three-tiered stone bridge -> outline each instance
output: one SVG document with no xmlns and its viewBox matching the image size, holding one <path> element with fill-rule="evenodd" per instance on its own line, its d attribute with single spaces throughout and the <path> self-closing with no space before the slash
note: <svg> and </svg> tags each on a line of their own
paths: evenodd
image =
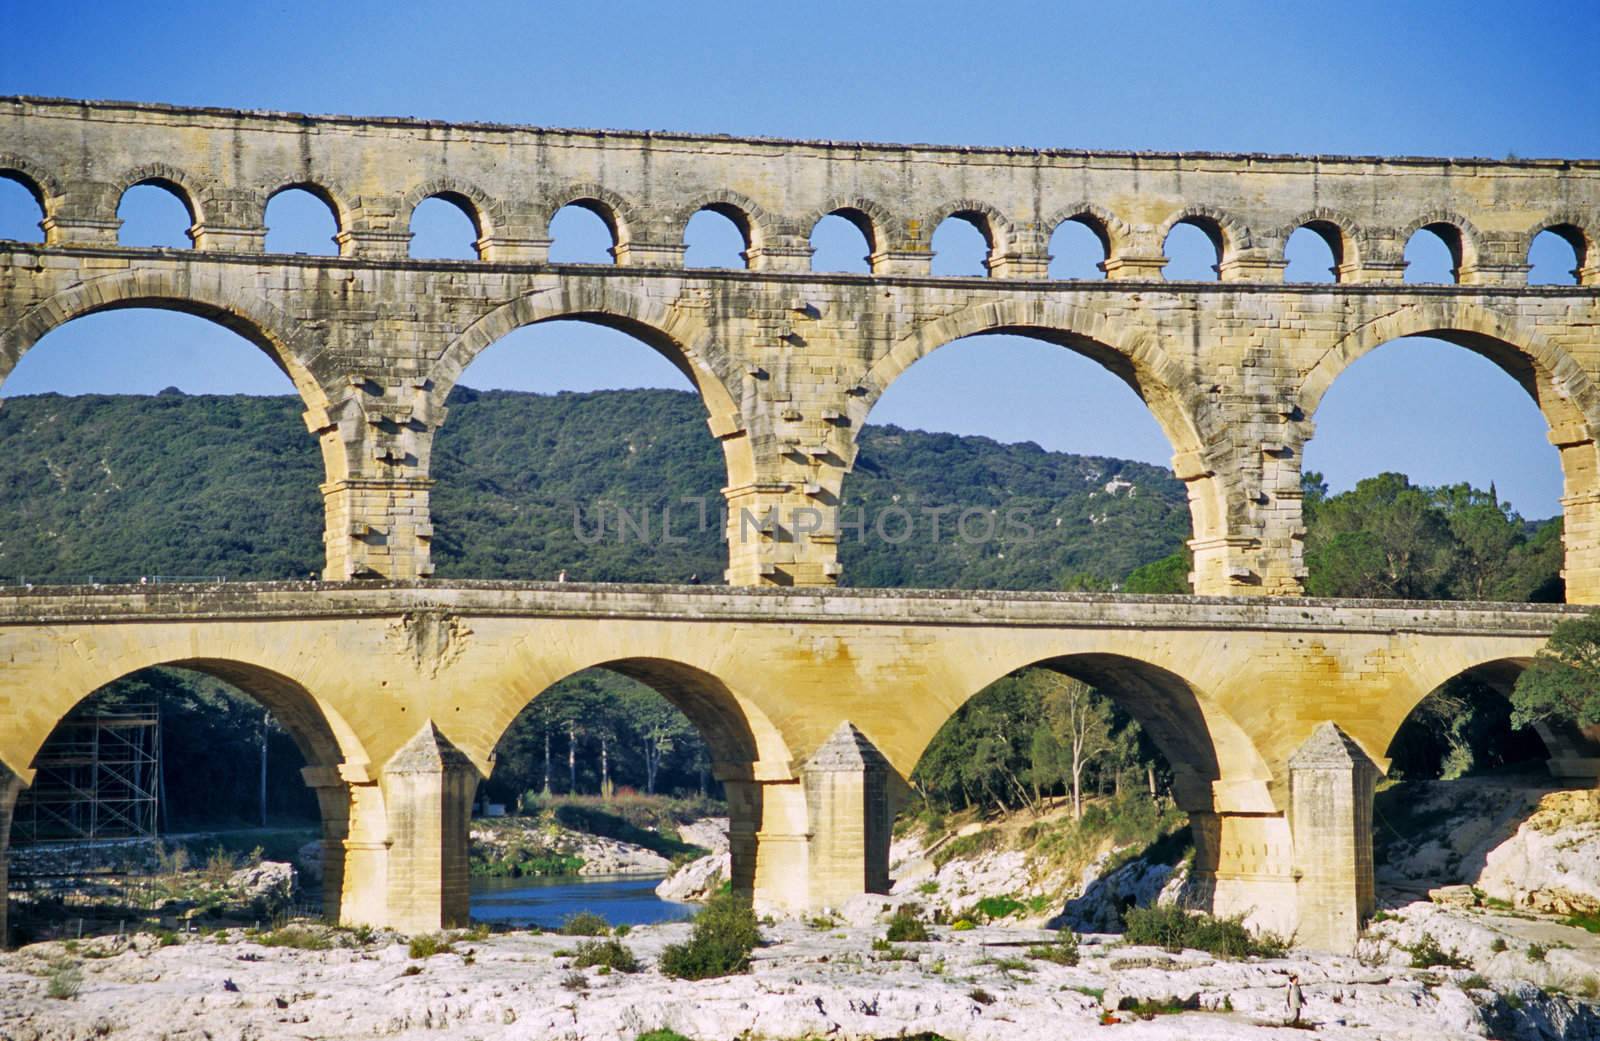
<svg viewBox="0 0 1600 1041">
<path fill-rule="evenodd" d="M 601 664 L 650 684 L 690 714 L 711 744 L 732 803 L 736 882 L 772 906 L 821 907 L 886 884 L 889 812 L 921 750 L 955 708 L 993 679 L 1030 663 L 1054 666 L 1111 691 L 1164 747 L 1195 825 L 1198 871 L 1214 903 L 1320 946 L 1347 947 L 1372 903 L 1370 795 L 1390 738 L 1418 699 L 1464 670 L 1504 686 L 1571 607 L 1303 601 L 1301 458 L 1321 396 L 1350 363 L 1395 337 L 1430 334 L 1490 358 L 1530 393 L 1546 419 L 1565 474 L 1566 593 L 1573 604 L 1600 602 L 1600 162 L 1000 150 L 602 132 L 16 98 L 0 99 L 0 175 L 26 184 L 41 207 L 42 243 L 0 242 L 0 379 L 43 335 L 81 315 L 123 307 L 164 307 L 207 317 L 249 337 L 293 380 L 324 461 L 326 583 L 22 589 L 0 597 L 0 837 L 39 746 L 65 712 L 105 683 L 152 664 L 184 665 L 227 679 L 275 710 L 299 742 L 323 809 L 330 904 L 343 919 L 427 930 L 466 916 L 466 819 L 498 736 L 530 698 L 572 671 Z M 838 505 L 865 416 L 893 379 L 943 343 L 985 331 L 1035 336 L 1099 361 L 1139 393 L 1167 435 L 1191 504 L 1194 597 L 1156 598 L 838 590 Z M 670 359 L 696 386 L 727 464 L 729 589 L 460 583 L 431 580 L 431 443 L 459 374 L 482 350 L 520 326 L 568 317 L 629 331 Z M 266 253 L 266 202 L 289 187 L 312 190 L 336 216 L 338 257 Z M 121 194 L 144 183 L 165 186 L 188 206 L 192 251 L 118 245 Z M 407 255 L 411 211 L 436 196 L 466 211 L 477 230 L 477 261 L 414 260 Z M 614 265 L 550 263 L 549 220 L 568 204 L 599 213 L 612 233 Z M 733 219 L 745 238 L 744 270 L 685 269 L 683 228 L 706 209 Z M 988 241 L 987 278 L 932 277 L 932 230 L 951 215 L 975 223 Z M 810 229 L 830 213 L 852 220 L 868 243 L 870 274 L 811 272 Z M 1064 221 L 1086 223 L 1104 244 L 1104 281 L 1050 279 L 1048 240 Z M 1199 225 L 1216 245 L 1219 282 L 1164 282 L 1162 243 L 1177 223 Z M 1333 284 L 1284 284 L 1284 243 L 1302 226 L 1324 237 L 1336 259 Z M 1404 284 L 1404 244 L 1424 228 L 1450 245 L 1455 285 Z M 1527 248 L 1546 229 L 1574 245 L 1577 285 L 1529 287 Z M 1598 753 L 1578 735 L 1547 733 L 1556 771 L 1593 778 Z"/>
</svg>

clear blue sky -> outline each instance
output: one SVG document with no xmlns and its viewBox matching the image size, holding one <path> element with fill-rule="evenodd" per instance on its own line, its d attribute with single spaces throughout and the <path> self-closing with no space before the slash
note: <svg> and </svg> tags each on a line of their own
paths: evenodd
<svg viewBox="0 0 1600 1041">
<path fill-rule="evenodd" d="M 591 127 L 658 128 L 788 136 L 1034 146 L 1567 157 L 1600 155 L 1600 78 L 1594 74 L 1600 4 L 1478 5 L 1459 3 L 831 3 L 369 3 L 81 3 L 56 5 L 0 0 L 0 92 Z M 1423 342 L 1387 347 L 1354 366 L 1326 397 L 1306 463 L 1328 474 L 1336 490 L 1380 469 L 1399 469 L 1426 483 L 1491 480 L 1528 517 L 1556 513 L 1560 474 L 1535 407 L 1505 375 L 1467 352 Z M 1166 463 L 1171 452 L 1130 391 L 1083 359 L 1036 343 L 988 338 L 951 345 L 917 366 L 885 398 L 872 419 Z M 284 392 L 288 383 L 259 356 L 195 318 L 124 313 L 80 320 L 48 336 L 5 385 L 6 393 L 158 390 Z M 563 324 L 522 331 L 468 371 L 467 384 L 546 390 L 683 383 L 672 368 L 613 335 Z M 180 227 L 160 201 L 128 198 L 125 241 L 170 241 Z M 273 214 L 281 248 L 317 250 L 327 243 L 316 214 Z M 462 236 L 443 213 L 418 225 L 418 245 L 444 253 L 461 248 Z M 35 236 L 23 200 L 0 190 L 0 237 Z M 692 259 L 716 263 L 719 229 L 704 227 L 691 234 Z M 955 230 L 941 234 L 941 265 L 972 263 Z M 819 234 L 817 246 L 840 267 L 854 262 L 851 243 Z M 1565 257 L 1540 255 L 1536 278 L 1558 278 Z M 1174 269 L 1206 264 L 1173 242 Z M 1081 249 L 1059 242 L 1060 264 L 1070 269 Z"/>
</svg>

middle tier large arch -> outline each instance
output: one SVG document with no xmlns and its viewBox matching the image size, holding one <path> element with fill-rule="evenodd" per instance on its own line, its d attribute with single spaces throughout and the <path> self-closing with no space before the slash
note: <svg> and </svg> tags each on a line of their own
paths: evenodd
<svg viewBox="0 0 1600 1041">
<path fill-rule="evenodd" d="M 1005 299 L 969 306 L 909 330 L 872 363 L 849 407 L 853 432 L 858 435 L 874 405 L 895 381 L 919 361 L 953 341 L 982 334 L 1007 334 L 1038 340 L 1071 350 L 1097 363 L 1128 385 L 1147 407 L 1173 449 L 1172 468 L 1186 486 L 1190 508 L 1198 592 L 1223 592 L 1230 566 L 1223 559 L 1229 544 L 1236 543 L 1248 509 L 1243 494 L 1234 494 L 1231 468 L 1217 460 L 1213 447 L 1222 441 L 1202 380 L 1165 350 L 1153 331 L 1119 326 L 1094 309 L 1038 297 Z"/>
</svg>

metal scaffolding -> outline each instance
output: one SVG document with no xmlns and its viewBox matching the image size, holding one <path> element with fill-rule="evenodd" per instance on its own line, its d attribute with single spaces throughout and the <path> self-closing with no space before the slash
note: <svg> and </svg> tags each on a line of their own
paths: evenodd
<svg viewBox="0 0 1600 1041">
<path fill-rule="evenodd" d="M 21 793 L 14 811 L 11 844 L 17 846 L 113 839 L 149 838 L 157 834 L 161 759 L 159 705 L 152 703 L 121 706 L 64 718 L 35 756 L 36 776 L 32 785 Z"/>
</svg>

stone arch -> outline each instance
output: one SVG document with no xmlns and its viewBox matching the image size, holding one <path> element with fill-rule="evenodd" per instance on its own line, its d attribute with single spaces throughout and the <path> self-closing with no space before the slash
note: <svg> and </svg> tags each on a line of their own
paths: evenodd
<svg viewBox="0 0 1600 1041">
<path fill-rule="evenodd" d="M 1600 396 L 1580 364 L 1560 346 L 1492 310 L 1473 302 L 1431 299 L 1423 303 L 1407 305 L 1355 329 L 1331 346 L 1303 375 L 1299 397 L 1302 412 L 1312 417 L 1329 387 L 1352 363 L 1389 341 L 1409 336 L 1430 335 L 1479 353 L 1503 368 L 1531 394 L 1553 429 L 1578 422 L 1591 432 L 1600 428 Z"/>
<path fill-rule="evenodd" d="M 474 721 L 479 731 L 477 740 L 492 750 L 520 713 L 558 682 L 589 669 L 604 669 L 625 676 L 655 691 L 686 715 L 704 738 L 721 773 L 748 772 L 755 763 L 777 764 L 786 768 L 792 757 L 785 737 L 761 708 L 710 670 L 673 658 L 647 653 L 617 657 L 598 651 L 556 664 L 547 675 L 517 676 L 516 681 L 491 694 L 480 719 Z"/>
<path fill-rule="evenodd" d="M 1403 337 L 1425 335 L 1468 349 L 1494 363 L 1525 389 L 1544 417 L 1559 455 L 1565 483 L 1563 505 L 1566 522 L 1564 574 L 1568 603 L 1589 603 L 1600 597 L 1600 549 L 1586 537 L 1600 479 L 1600 453 L 1595 439 L 1600 427 L 1600 393 L 1579 363 L 1565 350 L 1535 332 L 1479 304 L 1447 298 L 1433 298 L 1424 303 L 1408 305 L 1354 330 L 1335 343 L 1303 375 L 1298 398 L 1302 412 L 1312 420 L 1327 390 L 1352 363 L 1386 343 Z"/>
<path fill-rule="evenodd" d="M 286 191 L 299 190 L 307 192 L 328 206 L 334 218 L 337 232 L 349 231 L 355 220 L 352 203 L 353 196 L 325 178 L 309 178 L 293 177 L 282 180 L 259 195 L 256 201 L 258 216 L 257 223 L 265 227 L 266 208 L 276 196 Z"/>
<path fill-rule="evenodd" d="M 740 194 L 729 190 L 716 190 L 695 197 L 677 209 L 672 219 L 672 225 L 686 229 L 689 221 L 701 210 L 709 210 L 727 218 L 734 223 L 744 238 L 746 251 L 762 247 L 773 232 L 774 220 L 759 204 Z"/>
<path fill-rule="evenodd" d="M 960 198 L 926 210 L 925 226 L 928 230 L 930 249 L 933 235 L 944 220 L 954 217 L 966 220 L 978 228 L 986 240 L 989 250 L 988 259 L 992 261 L 1005 253 L 1010 247 L 1015 235 L 1014 223 L 996 207 L 986 202 L 970 198 Z"/>
<path fill-rule="evenodd" d="M 1062 224 L 1075 221 L 1089 228 L 1100 239 L 1107 260 L 1113 259 L 1121 253 L 1131 239 L 1132 231 L 1128 224 L 1111 211 L 1091 201 L 1083 200 L 1058 208 L 1042 225 L 1044 236 L 1047 243 Z"/>
<path fill-rule="evenodd" d="M 1470 643 L 1453 649 L 1456 653 L 1416 656 L 1402 678 L 1376 706 L 1371 719 L 1363 725 L 1352 724 L 1351 733 L 1375 760 L 1387 768 L 1389 751 L 1404 724 L 1427 697 L 1456 677 L 1472 676 L 1508 699 L 1518 676 L 1533 660 L 1542 640 L 1529 640 L 1525 649 L 1508 648 L 1502 641 L 1491 647 L 1474 646 Z M 1539 736 L 1553 756 L 1557 753 L 1560 738 L 1550 727 L 1538 727 Z"/>
<path fill-rule="evenodd" d="M 1173 229 L 1180 224 L 1188 223 L 1197 227 L 1210 238 L 1217 250 L 1219 267 L 1228 263 L 1243 251 L 1253 248 L 1254 244 L 1248 227 L 1227 213 L 1208 206 L 1190 205 L 1179 210 L 1164 221 L 1157 231 L 1155 241 L 1163 246 Z"/>
<path fill-rule="evenodd" d="M 1402 253 L 1416 232 L 1426 229 L 1440 235 L 1450 252 L 1458 277 L 1461 270 L 1474 267 L 1478 259 L 1481 236 L 1471 221 L 1458 212 L 1444 208 L 1435 208 L 1426 212 L 1401 229 L 1397 238 L 1397 244 Z M 1447 229 L 1448 234 L 1441 233 L 1439 229 Z"/>
<path fill-rule="evenodd" d="M 889 209 L 871 199 L 860 196 L 841 195 L 832 197 L 821 206 L 807 213 L 799 222 L 802 233 L 809 236 L 822 219 L 831 215 L 837 215 L 847 220 L 859 230 L 866 239 L 870 253 L 886 249 L 886 237 L 896 225 L 896 219 Z"/>
<path fill-rule="evenodd" d="M 569 205 L 575 205 L 594 213 L 611 229 L 615 247 L 622 247 L 630 241 L 633 230 L 641 223 L 638 207 L 624 196 L 597 183 L 585 182 L 568 185 L 549 194 L 545 208 L 546 227 L 558 212 Z"/>
<path fill-rule="evenodd" d="M 113 681 L 152 667 L 170 667 L 202 673 L 228 683 L 267 709 L 289 734 L 307 764 L 302 777 L 315 794 L 322 821 L 324 909 L 335 918 L 342 917 L 347 895 L 345 841 L 352 825 L 353 793 L 344 776 L 347 769 L 361 775 L 371 763 L 365 747 L 342 713 L 300 679 L 268 663 L 238 655 L 239 640 L 173 630 L 163 636 L 125 641 L 96 658 L 66 655 L 59 670 L 36 693 L 36 708 L 26 717 L 36 724 L 27 730 L 12 728 L 0 735 L 0 776 L 9 762 L 17 775 L 31 784 L 37 752 L 66 715 L 79 704 Z M 0 881 L 9 836 L 0 832 Z M 368 799 L 369 811 L 378 807 Z"/>
<path fill-rule="evenodd" d="M 1595 228 L 1600 227 L 1600 219 L 1569 209 L 1562 209 L 1546 215 L 1534 224 L 1524 233 L 1519 254 L 1525 258 L 1531 249 L 1534 241 L 1542 232 L 1549 231 L 1559 236 L 1573 248 L 1578 269 L 1582 269 L 1596 257 L 1596 235 Z M 4 165 L 0 159 L 0 168 Z"/>
<path fill-rule="evenodd" d="M 7 742 L 6 754 L 30 778 L 33 759 L 56 726 L 76 706 L 112 682 L 150 668 L 167 667 L 199 672 L 230 684 L 261 704 L 284 726 L 310 766 L 336 767 L 342 763 L 363 764 L 368 762 L 366 748 L 342 714 L 328 702 L 312 693 L 306 684 L 273 665 L 237 656 L 236 649 L 217 646 L 216 656 L 206 653 L 213 649 L 204 638 L 194 642 L 177 638 L 123 645 L 123 652 L 67 669 L 69 678 L 61 687 L 42 692 L 43 710 L 29 717 L 39 720 L 36 726 L 16 734 L 14 743 Z"/>
<path fill-rule="evenodd" d="M 1218 815 L 1239 811 L 1235 803 L 1242 794 L 1257 813 L 1271 804 L 1275 776 L 1254 739 L 1209 691 L 1188 675 L 1200 662 L 1173 662 L 1134 635 L 1107 638 L 1102 634 L 1052 634 L 1042 639 L 1002 643 L 956 675 L 939 677 L 941 689 L 958 692 L 954 699 L 918 699 L 918 719 L 907 722 L 916 732 L 914 749 L 903 736 L 891 743 L 902 751 L 891 759 L 907 778 L 941 727 L 965 704 L 995 681 L 1026 668 L 1042 668 L 1083 681 L 1107 694 L 1147 732 L 1172 769 L 1176 802 L 1191 815 L 1199 884 L 1195 895 L 1210 901 L 1222 844 L 1219 840 Z"/>
<path fill-rule="evenodd" d="M 1129 386 L 1148 406 L 1175 451 L 1175 458 L 1193 462 L 1180 467 L 1180 477 L 1188 482 L 1194 539 L 1223 538 L 1230 528 L 1230 497 L 1221 468 L 1204 467 L 1195 474 L 1196 464 L 1209 458 L 1209 446 L 1217 441 L 1210 430 L 1210 409 L 1202 391 L 1184 367 L 1166 353 L 1154 336 L 1144 331 L 1125 332 L 1101 314 L 1079 306 L 1039 295 L 975 305 L 913 329 L 875 362 L 850 401 L 851 429 L 859 435 L 870 411 L 892 383 L 912 365 L 948 342 L 983 333 L 1009 333 L 1039 339 L 1076 351 L 1105 367 Z"/>
<path fill-rule="evenodd" d="M 47 171 L 23 157 L 8 153 L 0 153 L 0 178 L 10 179 L 22 185 L 32 195 L 39 206 L 44 218 L 52 216 L 53 202 L 64 193 L 59 181 Z"/>
<path fill-rule="evenodd" d="M 1280 242 L 1280 259 L 1286 259 L 1282 254 L 1294 232 L 1302 228 L 1309 230 L 1320 237 L 1332 252 L 1336 269 L 1352 265 L 1359 265 L 1370 252 L 1367 233 L 1360 224 L 1346 215 L 1325 207 L 1317 207 L 1300 214 L 1279 228 L 1275 236 Z"/>
<path fill-rule="evenodd" d="M 505 223 L 503 205 L 469 182 L 453 177 L 439 177 L 419 184 L 405 194 L 400 210 L 405 216 L 405 226 L 409 227 L 415 208 L 428 199 L 440 198 L 461 210 L 471 222 L 479 240 L 491 237 Z"/>
<path fill-rule="evenodd" d="M 429 370 L 432 400 L 440 408 L 468 365 L 485 349 L 519 327 L 557 319 L 586 320 L 630 334 L 657 351 L 683 373 L 698 390 L 714 434 L 722 439 L 731 486 L 754 479 L 755 465 L 748 438 L 741 436 L 744 426 L 738 398 L 729 388 L 740 383 L 731 373 L 729 357 L 714 350 L 709 332 L 694 319 L 684 317 L 658 300 L 620 288 L 603 279 L 565 279 L 556 288 L 530 292 L 493 309 L 452 340 Z"/>
<path fill-rule="evenodd" d="M 203 225 L 205 221 L 205 204 L 209 196 L 209 187 L 185 171 L 165 163 L 156 162 L 143 165 L 126 171 L 113 182 L 112 205 L 120 208 L 121 199 L 130 188 L 147 184 L 159 186 L 171 192 L 182 202 L 189 214 L 193 225 Z"/>
<path fill-rule="evenodd" d="M 30 309 L 9 327 L 0 328 L 0 388 L 22 356 L 46 334 L 76 318 L 104 311 L 141 307 L 172 310 L 207 319 L 238 334 L 260 348 L 288 376 L 311 415 L 327 418 L 335 404 L 309 363 L 319 351 L 289 316 L 264 300 L 248 299 L 236 291 L 219 290 L 187 277 L 186 272 L 157 269 L 135 269 L 86 282 L 59 292 Z M 321 447 L 328 481 L 344 478 L 347 462 L 342 450 L 325 441 Z"/>
</svg>

